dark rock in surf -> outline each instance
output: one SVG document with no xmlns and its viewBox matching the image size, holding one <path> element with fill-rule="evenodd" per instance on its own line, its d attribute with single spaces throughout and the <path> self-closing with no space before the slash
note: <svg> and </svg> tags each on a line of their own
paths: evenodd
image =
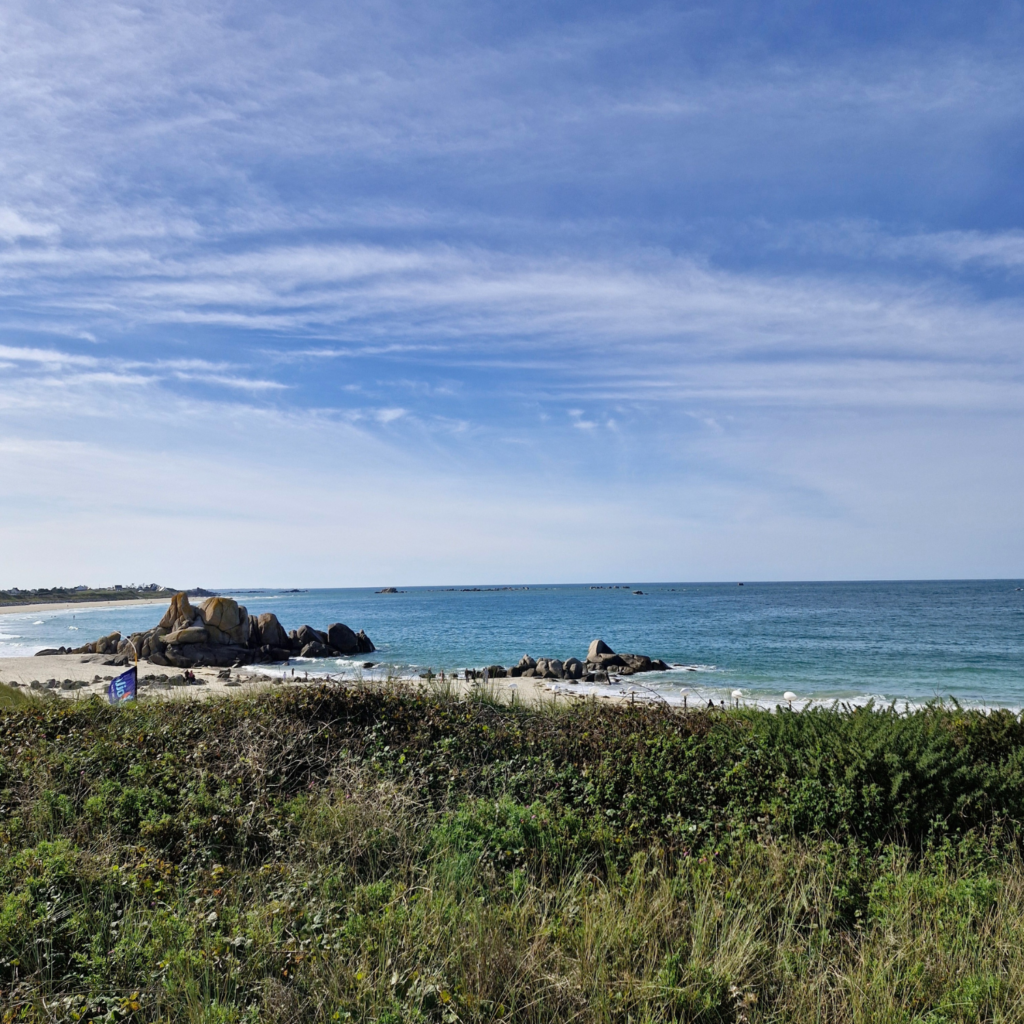
<svg viewBox="0 0 1024 1024">
<path fill-rule="evenodd" d="M 327 644 L 317 641 L 306 644 L 301 650 L 300 656 L 306 658 L 326 658 L 334 656 L 335 652 Z"/>
<path fill-rule="evenodd" d="M 359 653 L 359 640 L 355 632 L 343 623 L 332 623 L 327 630 L 327 643 L 339 653 L 345 655 Z"/>
<path fill-rule="evenodd" d="M 627 668 L 631 669 L 633 673 L 652 671 L 652 662 L 650 658 L 646 656 L 633 654 L 624 654 L 619 656 L 625 661 Z"/>
<path fill-rule="evenodd" d="M 312 643 L 318 643 L 326 645 L 328 641 L 327 634 L 316 630 L 308 625 L 303 625 L 289 634 L 291 645 L 293 650 L 299 650 Z"/>
<path fill-rule="evenodd" d="M 587 663 L 598 668 L 603 669 L 625 667 L 626 662 L 622 656 L 612 653 L 602 653 L 591 656 L 588 654 Z"/>
</svg>

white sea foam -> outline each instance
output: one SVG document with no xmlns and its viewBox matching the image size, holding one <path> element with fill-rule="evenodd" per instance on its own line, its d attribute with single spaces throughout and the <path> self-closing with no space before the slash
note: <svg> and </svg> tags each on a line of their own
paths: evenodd
<svg viewBox="0 0 1024 1024">
<path fill-rule="evenodd" d="M 0 658 L 19 658 L 28 657 L 34 655 L 36 651 L 44 649 L 39 645 L 35 644 L 0 642 Z M 0 676 L 2 676 L 2 667 L 0 667 Z"/>
<path fill-rule="evenodd" d="M 865 693 L 841 697 L 800 697 L 789 704 L 780 693 L 750 694 L 737 701 L 732 698 L 732 688 L 685 686 L 655 682 L 642 683 L 629 676 L 616 678 L 608 684 L 576 683 L 556 679 L 540 680 L 548 691 L 557 695 L 630 700 L 638 704 L 666 703 L 671 706 L 700 710 L 712 703 L 716 709 L 726 707 L 755 708 L 768 711 L 787 710 L 791 707 L 793 712 L 822 708 L 863 707 L 870 704 L 879 709 L 889 708 L 892 700 L 883 694 Z M 293 658 L 288 665 L 255 665 L 239 670 L 238 674 L 261 675 L 277 678 L 320 680 L 330 682 L 351 682 L 361 678 L 370 681 L 391 678 L 418 684 L 429 668 L 423 666 L 377 662 L 372 669 L 362 669 L 362 660 Z M 900 700 L 895 703 L 899 712 L 920 710 L 927 702 Z M 961 702 L 966 709 L 987 712 L 996 708 L 977 702 Z M 463 673 L 460 669 L 444 677 L 461 681 Z M 491 680 L 499 685 L 511 686 L 507 679 Z M 1010 707 L 1012 711 L 1020 711 L 1020 707 Z"/>
</svg>

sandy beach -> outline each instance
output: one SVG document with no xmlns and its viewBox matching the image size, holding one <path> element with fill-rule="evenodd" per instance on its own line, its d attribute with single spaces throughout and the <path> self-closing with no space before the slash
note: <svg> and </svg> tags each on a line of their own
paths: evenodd
<svg viewBox="0 0 1024 1024">
<path fill-rule="evenodd" d="M 167 605 L 167 597 L 163 597 L 155 599 L 132 599 L 101 601 L 58 602 L 0 606 L 0 615 L 7 614 L 26 614 L 50 611 L 64 611 L 81 608 L 87 609 L 121 607 L 128 606 Z"/>
<path fill-rule="evenodd" d="M 178 685 L 171 681 L 182 675 L 182 670 L 157 666 L 144 661 L 139 663 L 140 695 L 141 699 L 203 699 L 215 696 L 230 696 L 276 687 L 315 685 L 325 681 L 326 674 L 310 668 L 308 662 L 298 666 L 252 666 L 231 670 L 230 678 L 221 678 L 219 669 L 212 667 L 194 668 L 197 685 Z M 74 689 L 49 689 L 44 692 L 66 699 L 86 699 L 93 696 L 105 696 L 108 682 L 126 668 L 104 664 L 106 655 L 57 655 L 0 659 L 0 682 L 15 684 L 29 693 L 33 679 L 42 683 L 52 679 L 88 684 Z M 487 685 L 495 696 L 509 701 L 515 697 L 526 702 L 585 699 L 589 694 L 576 694 L 563 688 L 557 692 L 550 685 L 552 681 L 526 677 L 490 680 Z M 367 672 L 363 675 L 346 678 L 343 682 L 381 685 L 389 681 L 382 673 Z M 479 688 L 462 678 L 449 677 L 458 693 L 467 693 Z M 613 701 L 627 700 L 616 691 L 600 697 Z M 409 680 L 410 685 L 430 685 L 425 681 Z"/>
</svg>

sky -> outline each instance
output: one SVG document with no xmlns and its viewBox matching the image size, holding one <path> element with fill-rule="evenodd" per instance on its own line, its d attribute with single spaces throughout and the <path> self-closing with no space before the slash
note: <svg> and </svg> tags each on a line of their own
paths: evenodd
<svg viewBox="0 0 1024 1024">
<path fill-rule="evenodd" d="M 155 582 L 173 586 L 334 586 L 687 580 L 965 578 L 1024 577 L 1024 45 L 1021 3 L 617 2 L 153 2 L 10 0 L 0 7 L 0 587 Z"/>
</svg>

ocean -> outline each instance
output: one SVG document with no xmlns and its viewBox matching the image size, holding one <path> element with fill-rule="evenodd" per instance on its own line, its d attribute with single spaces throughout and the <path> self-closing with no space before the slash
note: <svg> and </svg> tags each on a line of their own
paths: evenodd
<svg viewBox="0 0 1024 1024">
<path fill-rule="evenodd" d="M 600 637 L 616 651 L 647 654 L 672 664 L 672 671 L 624 678 L 613 690 L 635 689 L 635 698 L 681 702 L 729 701 L 738 689 L 744 702 L 774 707 L 788 690 L 798 695 L 794 706 L 830 702 L 919 704 L 935 698 L 953 698 L 969 706 L 1022 708 L 1024 701 L 1024 581 L 978 581 L 757 583 L 734 584 L 646 583 L 513 587 L 406 588 L 393 595 L 366 589 L 324 589 L 293 592 L 269 589 L 223 591 L 255 613 L 274 610 L 287 630 L 306 623 L 320 629 L 337 620 L 367 632 L 378 649 L 375 655 L 324 661 L 293 661 L 288 669 L 319 674 L 409 676 L 516 662 L 523 656 L 584 657 L 591 639 Z M 154 606 L 128 606 L 0 615 L 0 657 L 23 656 L 45 647 L 80 644 L 117 629 L 123 633 L 153 627 L 162 612 Z M 565 686 L 567 690 L 608 692 L 609 686 Z"/>
</svg>

